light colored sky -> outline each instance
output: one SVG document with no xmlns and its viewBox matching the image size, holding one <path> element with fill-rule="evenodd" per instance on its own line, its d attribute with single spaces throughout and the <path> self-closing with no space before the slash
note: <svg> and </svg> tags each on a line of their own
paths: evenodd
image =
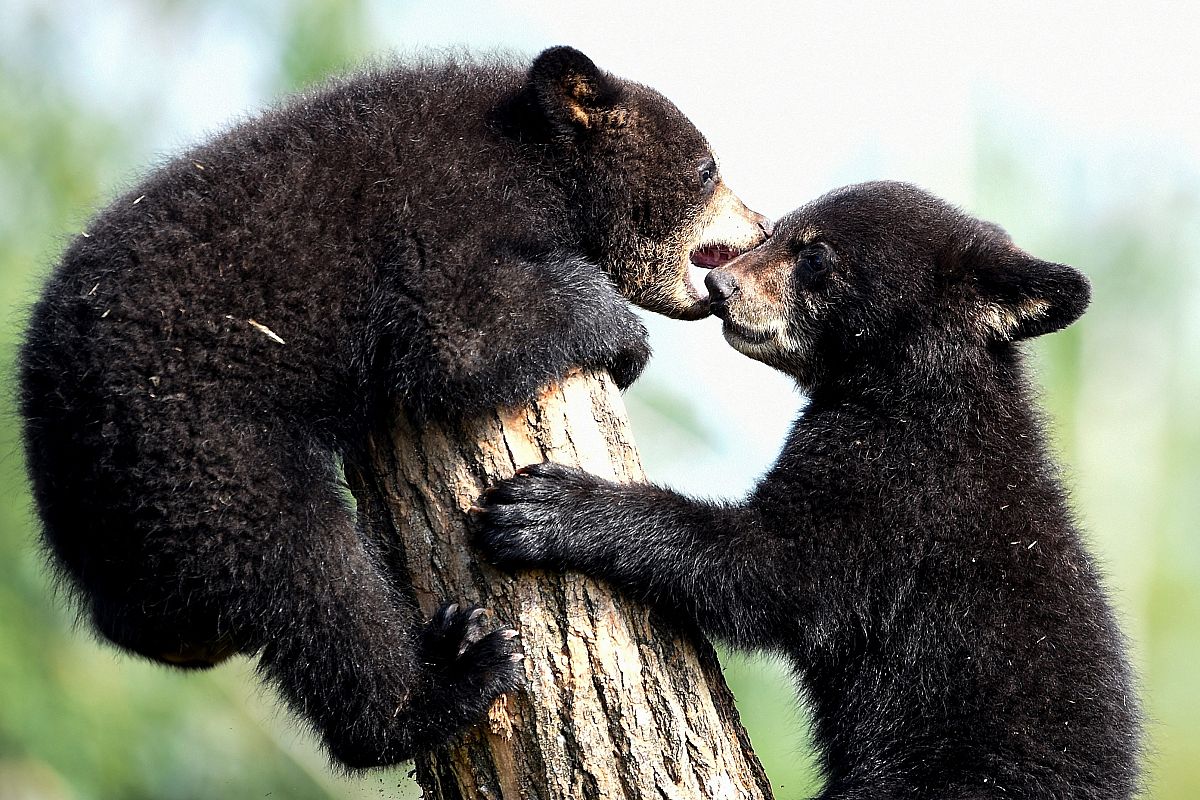
<svg viewBox="0 0 1200 800">
<path fill-rule="evenodd" d="M 713 142 L 728 183 L 753 207 L 773 217 L 843 182 L 885 177 L 914 181 L 969 209 L 979 200 L 977 144 L 983 134 L 1053 188 L 1069 194 L 1083 173 L 1089 190 L 1084 197 L 1062 196 L 1056 208 L 1106 203 L 1127 193 L 1200 184 L 1200 6 L 1187 3 L 942 2 L 918 4 L 885 2 L 637 2 L 571 3 L 548 0 L 375 2 L 372 29 L 381 47 L 403 51 L 459 44 L 532 53 L 549 44 L 569 43 L 582 49 L 603 67 L 657 87 L 686 111 Z M 649 317 L 657 354 L 645 381 L 630 394 L 637 434 L 653 476 L 697 492 L 738 493 L 769 464 L 800 401 L 785 380 L 727 348 L 715 320 L 686 325 Z M 171 152 L 271 100 L 259 31 L 232 24 L 216 3 L 186 43 L 172 41 L 136 1 L 124 0 L 60 9 L 58 22 L 75 30 L 79 46 L 68 56 L 85 92 L 105 104 L 135 108 L 146 96 L 160 97 L 152 139 L 157 150 Z M 689 411 L 710 440 L 700 444 L 656 416 L 647 401 L 664 392 Z M 1042 236 L 1072 220 L 1043 219 Z M 1000 219 L 1021 242 L 1020 224 Z"/>
</svg>

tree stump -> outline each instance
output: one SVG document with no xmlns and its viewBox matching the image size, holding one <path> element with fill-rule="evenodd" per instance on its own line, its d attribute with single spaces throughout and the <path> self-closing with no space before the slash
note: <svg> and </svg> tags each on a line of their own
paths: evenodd
<svg viewBox="0 0 1200 800">
<path fill-rule="evenodd" d="M 467 509 L 494 480 L 511 476 L 517 467 L 548 460 L 578 466 L 610 479 L 629 481 L 644 478 L 618 391 L 606 373 L 575 373 L 524 408 L 501 411 L 448 426 L 433 424 L 416 429 L 399 411 L 392 430 L 371 440 L 370 464 L 347 467 L 364 524 L 385 537 L 392 568 L 409 574 L 419 607 L 428 617 L 443 601 L 473 602 L 493 610 L 499 620 L 520 630 L 528 690 L 495 701 L 486 720 L 450 745 L 418 759 L 415 774 L 427 797 L 442 800 L 765 800 L 772 797 L 768 780 L 752 750 L 711 646 L 684 621 L 667 620 L 585 576 L 533 570 L 510 576 L 485 563 L 469 541 Z"/>
</svg>

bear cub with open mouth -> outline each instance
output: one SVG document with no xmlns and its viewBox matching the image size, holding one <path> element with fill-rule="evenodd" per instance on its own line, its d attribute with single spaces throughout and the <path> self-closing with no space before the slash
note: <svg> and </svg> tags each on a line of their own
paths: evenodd
<svg viewBox="0 0 1200 800">
<path fill-rule="evenodd" d="M 691 615 L 705 630 L 736 647 L 774 650 L 790 657 L 813 713 L 813 735 L 827 783 L 821 798 L 1129 798 L 1139 790 L 1139 709 L 1123 641 L 1096 567 L 1084 547 L 1052 459 L 1023 365 L 1020 341 L 1063 328 L 1082 314 L 1091 296 L 1087 279 L 1068 266 L 1040 261 L 1016 247 L 1005 232 L 904 183 L 870 183 L 834 191 L 781 220 L 771 240 L 707 276 L 712 305 L 733 347 L 794 377 L 811 399 L 770 472 L 742 503 L 702 502 L 653 485 L 618 485 L 554 464 L 532 466 L 487 493 L 482 514 L 482 544 L 498 562 L 575 569 L 610 581 L 673 612 Z"/>
</svg>

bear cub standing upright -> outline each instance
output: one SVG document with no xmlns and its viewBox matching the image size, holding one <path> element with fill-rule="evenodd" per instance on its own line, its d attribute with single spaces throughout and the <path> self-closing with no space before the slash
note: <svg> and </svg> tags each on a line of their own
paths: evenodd
<svg viewBox="0 0 1200 800">
<path fill-rule="evenodd" d="M 609 369 L 622 388 L 636 378 L 648 355 L 644 329 L 625 301 L 683 320 L 707 315 L 703 273 L 763 240 L 769 227 L 722 183 L 707 141 L 670 102 L 649 88 L 604 73 L 579 51 L 554 47 L 525 67 L 498 60 L 457 59 L 369 72 L 334 84 L 243 124 L 168 163 L 102 212 L 68 248 L 34 310 L 21 355 L 21 406 L 31 482 L 53 562 L 100 633 L 123 648 L 179 666 L 208 666 L 235 652 L 259 653 L 261 669 L 323 736 L 333 756 L 351 768 L 393 763 L 439 743 L 481 717 L 493 698 L 517 685 L 521 672 L 511 630 L 486 631 L 479 610 L 448 603 L 427 623 L 341 498 L 336 457 L 350 458 L 396 396 L 414 417 L 449 419 L 522 401 L 575 366 Z"/>
<path fill-rule="evenodd" d="M 906 184 L 873 183 L 836 191 L 782 219 L 769 242 L 708 275 L 712 306 L 734 348 L 793 376 L 812 399 L 771 470 L 742 504 L 700 502 L 651 485 L 617 485 L 558 465 L 536 465 L 487 492 L 482 515 L 482 544 L 498 561 L 581 570 L 693 617 L 706 630 L 737 647 L 773 649 L 789 655 L 813 712 L 813 735 L 827 781 L 824 800 L 992 798 L 1125 799 L 1139 790 L 1139 709 L 1123 644 L 1096 569 L 1080 541 L 1024 373 L 1018 341 L 1063 328 L 1084 312 L 1091 291 L 1083 276 L 1066 266 L 1037 260 L 1015 247 L 1007 235 Z"/>
</svg>

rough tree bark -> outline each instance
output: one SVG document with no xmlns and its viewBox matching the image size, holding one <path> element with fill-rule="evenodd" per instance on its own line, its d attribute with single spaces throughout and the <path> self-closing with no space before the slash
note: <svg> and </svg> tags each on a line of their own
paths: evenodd
<svg viewBox="0 0 1200 800">
<path fill-rule="evenodd" d="M 769 782 L 752 750 L 710 645 L 679 621 L 667 620 L 581 575 L 533 571 L 511 576 L 484 564 L 468 540 L 466 511 L 487 485 L 526 464 L 549 460 L 578 465 L 612 479 L 632 480 L 644 477 L 618 392 L 607 374 L 574 374 L 526 408 L 500 412 L 449 427 L 430 425 L 417 430 L 399 413 L 391 431 L 372 440 L 369 465 L 347 467 L 365 523 L 389 537 L 393 568 L 409 572 L 420 608 L 429 616 L 444 599 L 474 602 L 493 610 L 499 620 L 520 630 L 529 690 L 497 700 L 487 720 L 450 745 L 417 760 L 416 775 L 426 797 L 441 800 L 579 800 L 769 800 Z"/>
</svg>

